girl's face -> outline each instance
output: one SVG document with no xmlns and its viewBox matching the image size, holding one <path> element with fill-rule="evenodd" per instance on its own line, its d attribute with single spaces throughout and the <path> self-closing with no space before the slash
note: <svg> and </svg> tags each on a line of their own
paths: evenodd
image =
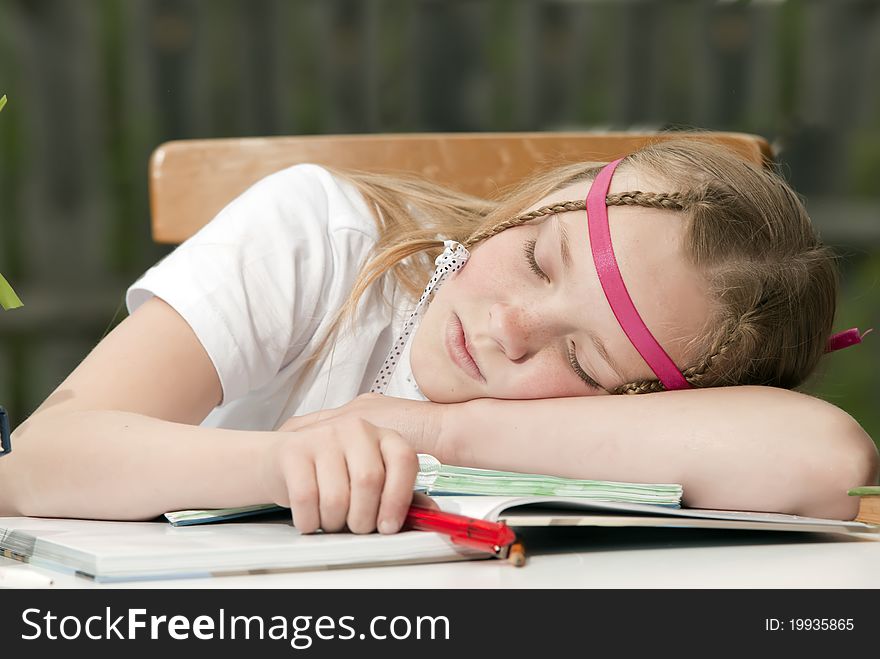
<svg viewBox="0 0 880 659">
<path fill-rule="evenodd" d="M 473 248 L 465 266 L 447 279 L 429 305 L 414 336 L 411 357 L 412 372 L 423 394 L 436 403 L 460 402 L 477 398 L 526 399 L 602 395 L 627 382 L 654 377 L 617 322 L 599 283 L 590 248 L 585 210 L 546 217 L 503 231 Z M 704 278 L 686 257 L 682 242 L 687 224 L 680 213 L 633 206 L 608 207 L 612 243 L 620 271 L 636 309 L 655 338 L 680 368 L 684 362 L 686 347 L 702 330 L 710 309 Z M 664 189 L 662 185 L 627 169 L 618 169 L 612 181 L 611 192 Z M 527 211 L 560 201 L 585 198 L 589 183 L 581 183 L 550 194 Z M 527 255 L 533 250 L 534 262 Z"/>
</svg>

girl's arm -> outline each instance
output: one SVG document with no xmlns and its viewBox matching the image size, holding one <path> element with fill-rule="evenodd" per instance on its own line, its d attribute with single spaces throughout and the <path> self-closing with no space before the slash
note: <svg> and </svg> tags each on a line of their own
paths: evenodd
<svg viewBox="0 0 880 659">
<path fill-rule="evenodd" d="M 268 449 L 268 433 L 206 429 L 125 411 L 88 409 L 64 411 L 33 416 L 13 433 L 13 452 L 0 462 L 0 515 L 16 515 L 105 519 L 150 519 L 170 510 L 189 508 L 231 507 L 265 502 L 260 471 L 262 453 Z"/>
<path fill-rule="evenodd" d="M 821 400 L 785 389 L 741 386 L 629 396 L 605 396 L 528 400 L 479 399 L 463 403 L 441 404 L 366 394 L 343 406 L 289 419 L 281 430 L 300 431 L 358 418 L 398 431 L 418 451 L 432 454 L 444 463 L 525 472 L 547 473 L 566 477 L 630 482 L 679 483 L 684 487 L 684 504 L 693 507 L 776 512 L 843 519 L 855 516 L 858 500 L 845 494 L 849 488 L 877 482 L 880 461 L 872 440 L 847 413 Z"/>
<path fill-rule="evenodd" d="M 481 399 L 443 407 L 440 438 L 431 448 L 441 462 L 507 470 L 547 473 L 568 477 L 639 482 L 682 483 L 685 504 L 691 507 L 781 512 L 809 516 L 848 519 L 857 514 L 858 498 L 846 496 L 849 488 L 878 481 L 878 452 L 871 439 L 849 415 L 824 401 L 787 390 L 753 386 L 744 386 L 629 396 L 604 396 L 516 401 Z"/>
<path fill-rule="evenodd" d="M 210 359 L 185 321 L 166 303 L 154 297 L 116 327 L 13 435 L 13 452 L 0 460 L 0 515 L 17 515 L 114 519 L 148 519 L 177 508 L 228 507 L 272 502 L 291 507 L 298 528 L 305 533 L 319 528 L 336 531 L 347 525 L 353 531 L 396 530 L 405 516 L 418 466 L 415 454 L 397 433 L 357 420 L 327 428 L 287 432 L 234 431 L 196 426 L 221 399 L 221 384 Z"/>
<path fill-rule="evenodd" d="M 255 464 L 253 454 L 267 439 L 259 434 L 205 429 L 195 427 L 221 399 L 220 382 L 209 359 L 184 320 L 157 297 L 119 324 L 12 435 L 13 452 L 0 461 L 0 513 L 42 516 L 68 516 L 132 518 L 152 517 L 189 499 L 193 505 L 205 505 L 222 500 L 243 500 L 259 480 L 248 466 Z M 233 479 L 234 456 L 243 467 Z"/>
</svg>

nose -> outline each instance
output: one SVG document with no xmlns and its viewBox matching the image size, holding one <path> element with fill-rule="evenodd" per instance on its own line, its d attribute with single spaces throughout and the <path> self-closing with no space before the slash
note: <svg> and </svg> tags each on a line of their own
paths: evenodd
<svg viewBox="0 0 880 659">
<path fill-rule="evenodd" d="M 517 360 L 532 354 L 540 343 L 546 340 L 546 335 L 550 329 L 546 320 L 542 320 L 539 314 L 519 306 L 500 302 L 492 305 L 489 310 L 489 334 L 502 349 L 507 357 L 512 360 Z"/>
</svg>

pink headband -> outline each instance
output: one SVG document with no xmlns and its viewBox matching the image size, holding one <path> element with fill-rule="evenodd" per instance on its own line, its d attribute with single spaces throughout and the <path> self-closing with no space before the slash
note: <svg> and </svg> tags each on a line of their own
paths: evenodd
<svg viewBox="0 0 880 659">
<path fill-rule="evenodd" d="M 586 200 L 587 215 L 591 252 L 598 276 L 607 300 L 619 324 L 635 348 L 667 390 L 692 388 L 673 361 L 652 335 L 634 306 L 621 276 L 611 242 L 606 200 L 613 174 L 622 158 L 605 165 L 592 184 Z M 856 327 L 836 334 L 829 338 L 825 351 L 830 352 L 859 343 L 867 332 L 861 335 Z"/>
<path fill-rule="evenodd" d="M 606 202 L 606 198 L 614 171 L 623 158 L 610 163 L 603 168 L 592 184 L 586 200 L 587 214 L 590 243 L 593 259 L 601 285 L 611 308 L 621 327 L 635 348 L 667 390 L 682 389 L 691 387 L 672 360 L 649 331 L 636 309 L 625 286 L 612 248 Z"/>
</svg>

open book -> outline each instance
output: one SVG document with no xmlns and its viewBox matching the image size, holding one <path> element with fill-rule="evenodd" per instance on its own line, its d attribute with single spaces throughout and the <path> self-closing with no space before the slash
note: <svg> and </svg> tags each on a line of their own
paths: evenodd
<svg viewBox="0 0 880 659">
<path fill-rule="evenodd" d="M 392 535 L 358 535 L 345 533 L 301 535 L 291 524 L 289 511 L 281 510 L 226 523 L 194 525 L 175 527 L 163 522 L 119 522 L 60 519 L 0 518 L 0 554 L 41 566 L 84 575 L 103 582 L 196 577 L 276 571 L 450 561 L 485 558 L 490 554 L 456 545 L 445 535 L 422 531 L 406 531 Z M 544 526 L 612 526 L 678 527 L 812 532 L 855 534 L 879 529 L 864 523 L 759 513 L 681 509 L 649 504 L 601 502 L 568 497 L 533 496 L 521 497 L 461 496 L 439 496 L 434 499 L 443 510 L 494 521 L 503 521 L 513 528 Z"/>
<path fill-rule="evenodd" d="M 431 455 L 419 454 L 419 472 L 413 489 L 433 496 L 441 495 L 547 496 L 570 497 L 584 500 L 623 503 L 639 503 L 675 507 L 680 507 L 682 488 L 680 484 L 648 484 L 562 478 L 552 476 L 444 465 Z M 174 526 L 181 526 L 216 521 L 223 521 L 274 510 L 281 509 L 271 503 L 237 508 L 228 508 L 212 510 L 188 510 L 167 512 L 165 516 Z"/>
</svg>

